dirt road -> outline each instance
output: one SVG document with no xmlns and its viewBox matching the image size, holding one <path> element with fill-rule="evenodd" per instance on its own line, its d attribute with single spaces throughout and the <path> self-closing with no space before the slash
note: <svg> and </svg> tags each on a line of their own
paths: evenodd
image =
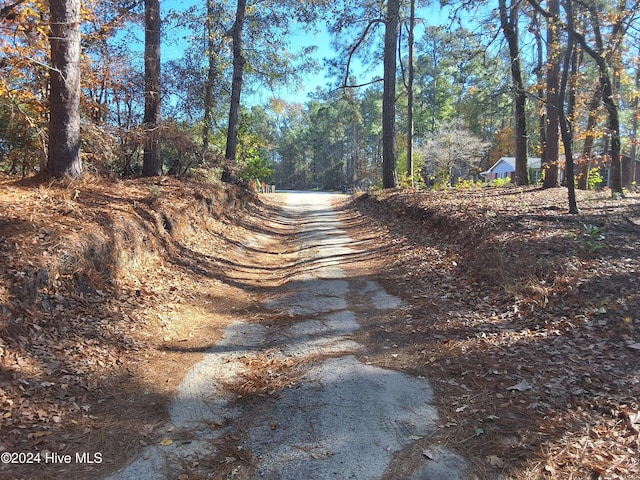
<svg viewBox="0 0 640 480">
<path fill-rule="evenodd" d="M 295 247 L 269 274 L 287 280 L 269 296 L 264 305 L 265 316 L 277 311 L 290 320 L 273 325 L 253 320 L 230 325 L 221 341 L 205 353 L 204 358 L 184 379 L 170 408 L 171 420 L 165 427 L 166 439 L 159 445 L 147 447 L 133 463 L 108 478 L 112 480 L 178 478 L 186 470 L 199 478 L 330 479 L 464 479 L 465 460 L 440 447 L 418 451 L 410 469 L 399 472 L 395 460 L 436 428 L 437 412 L 431 404 L 433 393 L 427 380 L 366 364 L 366 349 L 354 340 L 361 319 L 373 313 L 402 311 L 404 304 L 373 281 L 349 277 L 346 266 L 367 255 L 366 244 L 357 244 L 349 236 L 332 205 L 336 197 L 327 193 L 281 193 L 283 206 L 280 218 L 274 219 L 283 229 L 295 233 Z M 247 246 L 266 249 L 279 239 L 264 233 L 247 240 Z"/>
</svg>

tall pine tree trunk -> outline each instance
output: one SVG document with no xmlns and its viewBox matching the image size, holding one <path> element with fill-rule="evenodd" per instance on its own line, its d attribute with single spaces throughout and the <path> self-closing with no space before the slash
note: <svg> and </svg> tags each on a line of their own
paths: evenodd
<svg viewBox="0 0 640 480">
<path fill-rule="evenodd" d="M 398 37 L 399 14 L 400 0 L 388 0 L 385 30 L 384 55 L 383 63 L 384 68 L 382 123 L 383 157 L 383 188 L 395 188 L 398 184 L 396 168 L 397 159 L 396 144 L 396 117 L 395 113 L 396 103 L 396 77 L 397 65 L 396 48 Z"/>
<path fill-rule="evenodd" d="M 526 105 L 526 94 L 522 74 L 520 58 L 518 28 L 518 11 L 517 2 L 512 1 L 507 8 L 506 0 L 499 0 L 499 6 L 501 26 L 508 44 L 511 63 L 511 74 L 514 87 L 515 142 L 515 150 L 516 163 L 515 168 L 516 184 L 521 185 L 529 185 L 528 161 L 528 139 Z"/>
<path fill-rule="evenodd" d="M 145 139 L 142 176 L 157 176 L 162 175 L 162 162 L 160 152 L 161 102 L 161 75 L 160 66 L 161 62 L 160 45 L 161 39 L 160 35 L 161 31 L 160 4 L 159 0 L 145 0 L 145 112 L 143 121 L 145 132 Z"/>
<path fill-rule="evenodd" d="M 574 16 L 571 3 L 565 3 L 565 8 L 567 17 L 568 29 L 568 34 L 567 43 L 558 97 L 560 106 L 559 113 L 559 121 L 566 159 L 566 180 L 568 195 L 569 213 L 574 214 L 578 214 L 579 210 L 577 205 L 575 187 L 574 163 L 573 156 L 573 120 L 576 102 L 574 84 L 577 71 L 577 52 L 573 33 L 574 29 Z M 565 113 L 565 102 L 567 105 L 567 110 Z"/>
<path fill-rule="evenodd" d="M 541 31 L 539 18 L 535 11 L 532 20 L 532 28 L 529 29 L 534 35 L 536 46 L 536 52 L 537 60 L 534 72 L 536 76 L 537 84 L 537 92 L 538 98 L 542 100 L 545 96 L 544 79 L 544 68 L 545 64 L 544 59 L 544 51 L 545 49 Z M 541 105 L 538 111 L 538 123 L 537 127 L 540 138 L 540 144 L 545 147 L 546 143 L 546 117 L 545 110 Z M 543 147 L 541 154 L 541 165 L 546 163 L 545 151 Z"/>
<path fill-rule="evenodd" d="M 629 179 L 631 187 L 639 187 L 636 183 L 637 167 L 637 153 L 638 149 L 637 145 L 638 139 L 638 116 L 637 114 L 632 117 L 632 131 L 631 158 L 630 177 Z M 640 91 L 640 48 L 637 56 L 638 61 L 636 68 L 635 84 L 636 92 Z M 640 105 L 639 93 L 635 94 L 632 104 L 633 111 L 638 112 L 638 108 Z"/>
<path fill-rule="evenodd" d="M 225 158 L 234 166 L 236 162 L 240 102 L 243 79 L 243 72 L 245 61 L 242 48 L 242 34 L 246 8 L 246 0 L 238 0 L 236 14 L 236 18 L 231 32 L 233 48 L 233 63 L 232 86 L 228 125 Z M 226 165 L 222 177 L 223 181 L 228 182 L 233 180 L 233 176 L 231 170 Z"/>
<path fill-rule="evenodd" d="M 213 16 L 215 11 L 214 6 L 214 0 L 207 0 L 207 13 L 205 29 L 207 36 L 207 55 L 208 65 L 207 76 L 205 84 L 204 114 L 203 123 L 203 150 L 207 150 L 209 145 L 212 122 L 214 98 L 213 95 L 214 83 L 216 79 L 217 64 L 216 66 L 217 55 L 214 46 Z"/>
<path fill-rule="evenodd" d="M 544 174 L 544 188 L 554 188 L 559 186 L 558 163 L 559 165 L 560 111 L 563 107 L 560 103 L 560 33 L 559 4 L 558 0 L 547 0 L 548 10 L 551 16 L 547 20 L 547 74 L 546 117 L 547 124 L 546 133 L 546 141 L 544 146 L 545 154 L 545 163 L 541 166 Z"/>
<path fill-rule="evenodd" d="M 408 71 L 407 94 L 407 172 L 411 185 L 414 185 L 413 175 L 414 165 L 413 159 L 414 115 L 414 79 L 415 75 L 414 60 L 414 38 L 415 16 L 415 0 L 411 0 L 410 5 L 409 31 L 408 38 Z"/>
<path fill-rule="evenodd" d="M 81 48 L 80 17 L 81 0 L 50 0 L 51 31 L 49 39 L 51 50 L 50 91 L 50 110 L 48 160 L 48 172 L 56 177 L 67 176 L 76 177 L 82 175 L 82 165 L 80 155 L 81 140 L 80 135 L 80 70 Z"/>
</svg>

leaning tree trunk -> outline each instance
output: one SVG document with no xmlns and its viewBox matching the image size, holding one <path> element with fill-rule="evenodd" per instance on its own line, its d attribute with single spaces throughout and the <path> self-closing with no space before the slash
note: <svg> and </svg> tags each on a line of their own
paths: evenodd
<svg viewBox="0 0 640 480">
<path fill-rule="evenodd" d="M 605 58 L 587 45 L 584 36 L 576 34 L 575 29 L 574 34 L 581 45 L 592 58 L 598 66 L 600 83 L 602 90 L 602 97 L 601 99 L 605 106 L 608 116 L 608 127 L 611 145 L 611 164 L 610 185 L 612 195 L 623 195 L 621 172 L 621 149 L 619 112 L 614 93 L 610 70 Z"/>
<path fill-rule="evenodd" d="M 81 140 L 80 135 L 80 98 L 81 94 L 80 83 L 81 38 L 80 25 L 80 0 L 50 0 L 51 29 L 49 40 L 51 48 L 50 93 L 50 112 L 48 158 L 48 172 L 55 177 L 66 176 L 76 177 L 82 175 L 82 165 L 80 155 Z"/>
<path fill-rule="evenodd" d="M 383 63 L 384 67 L 382 126 L 383 130 L 382 136 L 383 144 L 383 188 L 395 188 L 398 184 L 396 168 L 397 159 L 396 144 L 396 117 L 395 113 L 396 103 L 396 75 L 397 67 L 396 46 L 398 38 L 399 12 L 400 0 L 388 0 L 385 30 L 384 55 Z"/>
<path fill-rule="evenodd" d="M 145 111 L 144 118 L 145 140 L 142 175 L 147 176 L 157 176 L 162 175 L 162 162 L 160 152 L 161 73 L 160 68 L 161 60 L 160 51 L 161 31 L 160 4 L 159 0 L 145 0 Z"/>
<path fill-rule="evenodd" d="M 600 25 L 596 18 L 592 18 L 592 24 L 596 44 L 595 48 L 591 47 L 582 31 L 578 31 L 574 28 L 572 32 L 576 40 L 594 61 L 598 67 L 599 77 L 602 90 L 602 99 L 608 115 L 608 127 L 611 145 L 611 157 L 610 188 L 613 196 L 623 195 L 621 172 L 621 150 L 620 127 L 619 109 L 614 92 L 611 68 L 608 63 L 613 56 L 611 52 L 615 52 L 615 47 L 608 55 L 602 41 L 602 35 L 600 31 Z M 620 10 L 615 24 L 613 28 L 612 37 L 621 37 L 624 33 L 623 23 L 625 22 L 624 2 L 619 4 Z M 574 0 L 565 0 L 565 4 L 570 4 Z"/>
<path fill-rule="evenodd" d="M 228 125 L 225 157 L 233 166 L 236 162 L 240 103 L 243 78 L 243 71 L 245 62 L 242 49 L 242 33 L 245 15 L 246 5 L 246 0 L 238 0 L 236 14 L 236 18 L 231 32 L 233 48 L 233 63 L 232 86 Z M 223 181 L 228 182 L 233 180 L 233 176 L 229 167 L 225 166 L 222 177 Z"/>
<path fill-rule="evenodd" d="M 526 106 L 526 92 L 524 86 L 520 61 L 519 40 L 517 26 L 517 5 L 512 4 L 508 9 L 505 0 L 500 0 L 499 5 L 501 25 L 504 34 L 508 44 L 511 63 L 511 74 L 515 92 L 514 100 L 515 124 L 516 163 L 515 168 L 516 183 L 519 185 L 529 185 L 528 159 L 528 140 Z"/>
</svg>

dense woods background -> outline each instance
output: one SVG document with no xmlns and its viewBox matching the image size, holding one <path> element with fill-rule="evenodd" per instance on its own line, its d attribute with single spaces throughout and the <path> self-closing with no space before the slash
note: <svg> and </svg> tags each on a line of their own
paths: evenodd
<svg viewBox="0 0 640 480">
<path fill-rule="evenodd" d="M 0 166 L 6 173 L 24 175 L 37 171 L 76 176 L 86 169 L 112 175 L 188 174 L 199 168 L 228 180 L 262 180 L 287 188 L 369 187 L 384 180 L 383 187 L 417 183 L 438 186 L 474 179 L 502 156 L 516 156 L 515 182 L 522 185 L 530 183 L 527 156 L 543 158 L 544 186 L 552 187 L 571 178 L 572 160 L 579 188 L 588 188 L 589 172 L 598 173 L 614 193 L 633 186 L 637 175 L 636 146 L 640 77 L 636 1 L 567 0 L 527 1 L 441 1 L 348 2 L 273 0 L 226 2 L 192 2 L 187 7 L 151 1 L 87 1 L 81 6 L 70 0 L 2 1 L 0 12 Z M 326 86 L 315 90 L 304 103 L 290 100 L 307 77 L 320 69 L 312 47 L 298 48 L 291 40 L 302 31 L 312 34 L 326 29 L 336 56 L 323 59 L 333 73 Z M 248 93 L 284 90 L 293 92 L 263 104 L 247 103 Z M 445 25 L 432 25 L 429 14 L 439 8 L 448 15 Z M 464 140 L 453 147 L 452 137 Z"/>
</svg>

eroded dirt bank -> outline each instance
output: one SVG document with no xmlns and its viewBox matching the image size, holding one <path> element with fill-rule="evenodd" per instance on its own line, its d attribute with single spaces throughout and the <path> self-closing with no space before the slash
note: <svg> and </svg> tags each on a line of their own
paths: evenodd
<svg viewBox="0 0 640 480">
<path fill-rule="evenodd" d="M 261 279 L 252 277 L 251 237 L 260 234 L 261 219 L 272 214 L 244 190 L 194 181 L 179 181 L 170 178 L 111 182 L 99 179 L 68 183 L 41 183 L 3 178 L 0 193 L 0 450 L 28 455 L 56 453 L 55 461 L 21 462 L 0 465 L 0 475 L 15 478 L 95 478 L 118 467 L 146 445 L 163 440 L 159 428 L 168 418 L 168 406 L 185 374 L 220 337 L 229 322 L 250 317 Z M 75 453 L 90 453 L 78 463 Z M 71 464 L 63 461 L 71 454 Z"/>
</svg>

